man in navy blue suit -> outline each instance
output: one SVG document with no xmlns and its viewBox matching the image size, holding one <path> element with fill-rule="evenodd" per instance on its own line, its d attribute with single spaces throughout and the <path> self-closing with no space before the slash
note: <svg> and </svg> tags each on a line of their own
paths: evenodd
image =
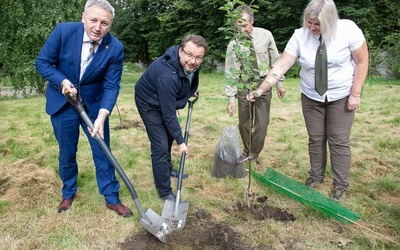
<svg viewBox="0 0 400 250">
<path fill-rule="evenodd" d="M 108 116 L 111 112 L 116 102 L 119 93 L 124 55 L 124 48 L 122 43 L 109 33 L 112 22 L 115 15 L 114 8 L 105 0 L 87 0 L 82 17 L 82 22 L 59 23 L 46 41 L 36 61 L 36 67 L 38 71 L 48 82 L 46 93 L 46 112 L 50 115 L 55 135 L 59 145 L 59 175 L 63 183 L 62 192 L 62 201 L 57 209 L 59 213 L 70 208 L 74 199 L 77 189 L 78 165 L 76 161 L 76 157 L 79 135 L 79 127 L 81 126 L 87 137 L 90 144 L 96 170 L 96 176 L 99 192 L 105 197 L 106 207 L 125 217 L 133 216 L 131 210 L 122 204 L 119 198 L 119 192 L 120 184 L 116 178 L 114 168 L 94 138 L 97 133 L 102 137 L 108 146 L 110 146 L 110 134 Z M 93 131 L 89 129 L 72 105 L 68 103 L 64 94 L 66 90 L 73 96 L 79 92 L 85 104 L 86 112 L 94 124 Z"/>
</svg>

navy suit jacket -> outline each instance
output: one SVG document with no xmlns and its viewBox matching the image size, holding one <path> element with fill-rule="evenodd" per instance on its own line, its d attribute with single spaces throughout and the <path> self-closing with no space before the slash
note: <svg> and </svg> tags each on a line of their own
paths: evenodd
<svg viewBox="0 0 400 250">
<path fill-rule="evenodd" d="M 122 43 L 109 33 L 103 39 L 96 53 L 81 79 L 79 79 L 80 75 L 81 52 L 84 32 L 84 27 L 82 22 L 71 22 L 67 23 L 61 23 L 56 26 L 54 30 L 47 39 L 44 46 L 36 60 L 36 67 L 39 73 L 49 82 L 46 91 L 46 114 L 53 115 L 67 103 L 66 97 L 61 93 L 61 82 L 65 79 L 70 80 L 79 91 L 88 110 L 94 119 L 96 118 L 100 109 L 104 108 L 111 112 L 116 102 L 119 93 L 124 57 L 124 47 Z"/>
</svg>

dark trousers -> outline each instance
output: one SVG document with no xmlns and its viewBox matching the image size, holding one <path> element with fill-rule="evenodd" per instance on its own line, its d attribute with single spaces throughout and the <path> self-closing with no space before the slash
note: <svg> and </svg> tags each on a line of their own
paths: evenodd
<svg viewBox="0 0 400 250">
<path fill-rule="evenodd" d="M 329 145 L 329 149 L 332 173 L 333 173 L 333 183 L 334 187 L 342 188 L 347 190 L 350 182 L 349 177 L 351 161 L 350 138 L 351 128 L 354 120 L 355 112 L 347 110 L 347 103 L 348 97 L 343 98 L 336 101 L 323 103 L 312 100 L 303 94 L 301 95 L 302 109 L 309 138 L 309 147 L 310 167 L 309 175 L 314 180 L 320 182 L 324 179 L 327 162 L 327 144 Z"/>
<path fill-rule="evenodd" d="M 272 96 L 271 90 L 267 91 L 260 96 L 256 98 L 254 102 L 249 103 L 249 102 L 246 98 L 248 91 L 247 89 L 238 92 L 238 105 L 239 125 L 238 125 L 240 133 L 244 147 L 244 151 L 249 154 L 250 144 L 249 140 L 251 137 L 251 155 L 256 158 L 262 150 L 264 146 L 265 140 L 267 133 L 267 128 L 269 124 L 271 100 Z M 250 122 L 250 113 L 253 119 Z M 249 105 L 251 110 L 249 110 Z"/>
<path fill-rule="evenodd" d="M 55 114 L 51 116 L 51 120 L 53 127 L 55 136 L 58 142 L 59 148 L 59 175 L 63 183 L 62 193 L 63 199 L 71 199 L 75 194 L 77 190 L 78 165 L 76 159 L 76 155 L 78 148 L 78 141 L 81 127 L 86 135 L 90 144 L 96 171 L 96 178 L 99 191 L 105 198 L 107 204 L 116 204 L 120 203 L 118 191 L 120 187 L 119 183 L 115 176 L 115 170 L 96 140 L 89 133 L 86 125 L 80 116 L 71 104 L 66 104 L 62 109 Z M 104 125 L 104 141 L 109 147 L 110 143 L 110 136 L 108 120 L 107 118 Z M 93 117 L 88 114 L 91 120 L 94 121 Z"/>
<path fill-rule="evenodd" d="M 165 197 L 172 193 L 170 174 L 171 169 L 172 171 L 171 154 L 171 148 L 174 140 L 168 131 L 162 119 L 162 115 L 160 111 L 147 105 L 146 103 L 136 100 L 136 105 L 145 126 L 148 137 L 150 141 L 151 153 L 152 169 L 156 188 L 160 197 Z"/>
</svg>

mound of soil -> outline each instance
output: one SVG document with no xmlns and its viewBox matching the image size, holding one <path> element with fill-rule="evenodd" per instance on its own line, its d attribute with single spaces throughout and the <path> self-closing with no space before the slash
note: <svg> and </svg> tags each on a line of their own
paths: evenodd
<svg viewBox="0 0 400 250">
<path fill-rule="evenodd" d="M 240 235 L 233 230 L 226 221 L 218 222 L 208 213 L 202 209 L 196 208 L 189 209 L 186 221 L 186 226 L 182 229 L 174 231 L 167 235 L 167 244 L 162 243 L 154 236 L 148 232 L 144 234 L 132 236 L 124 241 L 120 246 L 121 249 L 128 250 L 132 250 L 163 249 L 167 250 L 180 249 L 206 249 L 223 250 L 228 249 L 232 250 L 259 249 L 266 248 L 261 246 L 251 246 L 241 240 Z M 271 219 L 282 221 L 293 221 L 297 218 L 287 212 L 275 207 L 267 205 L 268 197 L 265 196 L 254 199 L 257 201 L 251 203 L 250 207 L 239 202 L 234 205 L 232 209 L 237 217 L 245 221 L 248 214 L 258 220 Z"/>
<path fill-rule="evenodd" d="M 121 249 L 128 250 L 166 249 L 164 250 L 181 249 L 224 249 L 241 250 L 250 249 L 250 247 L 240 240 L 236 232 L 224 222 L 216 222 L 209 213 L 208 213 L 202 209 L 191 208 L 188 212 L 185 228 L 174 231 L 166 236 L 167 244 L 161 242 L 154 236 L 147 231 L 146 234 L 136 235 L 125 240 L 125 242 L 120 245 Z"/>
<path fill-rule="evenodd" d="M 296 219 L 293 214 L 291 214 L 277 207 L 274 207 L 267 204 L 268 199 L 267 195 L 262 197 L 256 197 L 254 202 L 251 203 L 250 206 L 242 202 L 239 202 L 234 206 L 233 210 L 236 214 L 237 217 L 247 221 L 246 216 L 251 215 L 255 220 L 273 219 L 279 221 L 295 221 Z"/>
</svg>

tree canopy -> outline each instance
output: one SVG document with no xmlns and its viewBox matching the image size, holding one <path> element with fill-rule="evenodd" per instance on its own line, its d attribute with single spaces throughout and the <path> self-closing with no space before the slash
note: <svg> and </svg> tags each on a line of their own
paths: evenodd
<svg viewBox="0 0 400 250">
<path fill-rule="evenodd" d="M 226 19 L 224 11 L 218 9 L 228 1 L 212 0 L 109 0 L 116 10 L 116 16 L 110 31 L 125 44 L 125 60 L 131 62 L 140 62 L 146 65 L 159 56 L 170 46 L 178 43 L 183 36 L 188 33 L 195 33 L 204 36 L 209 44 L 209 52 L 204 67 L 211 70 L 215 64 L 224 60 L 226 47 L 229 42 L 218 28 L 225 25 Z M 0 18 L 2 25 L 2 31 L 0 35 L 0 67 L 2 67 L 1 77 L 9 77 L 17 89 L 26 86 L 31 86 L 41 91 L 44 87 L 44 82 L 37 73 L 34 67 L 34 62 L 47 37 L 53 29 L 56 23 L 68 21 L 80 21 L 84 6 L 84 2 L 80 0 L 27 0 L 21 1 L 3 0 L 0 12 Z M 341 18 L 351 19 L 357 23 L 363 31 L 366 37 L 370 51 L 381 49 L 394 53 L 398 53 L 400 44 L 392 41 L 400 34 L 400 3 L 387 0 L 335 0 Z M 255 16 L 255 26 L 266 28 L 273 33 L 278 49 L 282 52 L 293 31 L 301 26 L 301 15 L 309 0 L 293 0 L 289 2 L 282 0 L 259 0 L 252 3 L 260 7 Z M 236 0 L 227 0 L 235 5 Z"/>
</svg>

